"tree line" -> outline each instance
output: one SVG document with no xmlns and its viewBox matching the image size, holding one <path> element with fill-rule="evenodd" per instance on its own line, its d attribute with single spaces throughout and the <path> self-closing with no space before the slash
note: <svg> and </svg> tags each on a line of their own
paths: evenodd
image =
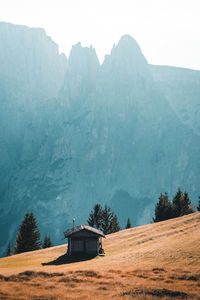
<svg viewBox="0 0 200 300">
<path fill-rule="evenodd" d="M 26 212 L 24 219 L 18 229 L 18 234 L 17 234 L 13 251 L 12 252 L 10 243 L 8 244 L 7 251 L 7 256 L 14 254 L 18 254 L 24 252 L 38 250 L 42 248 L 47 248 L 53 246 L 50 236 L 45 235 L 43 242 L 40 239 L 40 233 L 36 219 L 33 213 Z M 153 222 L 158 222 L 192 213 L 194 212 L 194 205 L 192 204 L 186 191 L 183 193 L 180 188 L 179 188 L 172 200 L 172 202 L 169 200 L 168 193 L 160 194 L 158 201 L 155 206 Z M 119 223 L 117 215 L 113 212 L 109 206 L 105 204 L 104 208 L 99 203 L 96 203 L 91 211 L 87 220 L 88 225 L 96 228 L 102 231 L 105 235 L 113 233 L 118 231 L 121 229 Z M 130 218 L 127 219 L 126 229 L 131 228 Z M 197 209 L 200 212 L 200 195 L 199 197 Z"/>
<path fill-rule="evenodd" d="M 106 203 L 104 207 L 103 207 L 99 204 L 95 204 L 88 217 L 87 222 L 89 226 L 94 227 L 102 231 L 105 235 L 117 232 L 121 229 L 119 223 L 117 215 L 116 215 Z M 130 218 L 127 219 L 126 229 L 131 228 L 131 225 Z"/>
<path fill-rule="evenodd" d="M 116 232 L 120 230 L 120 228 L 117 216 L 114 212 L 111 211 L 111 208 L 106 205 L 105 205 L 103 209 L 102 206 L 99 204 L 95 204 L 95 205 L 89 216 L 87 221 L 89 226 L 94 227 L 100 230 L 105 234 L 108 234 Z"/>
<path fill-rule="evenodd" d="M 35 217 L 33 213 L 26 212 L 24 219 L 18 229 L 18 233 L 17 234 L 13 251 L 12 251 L 10 242 L 8 245 L 6 256 L 9 256 L 13 254 L 17 254 L 29 251 L 40 250 L 38 249 L 52 247 L 53 245 L 50 236 L 45 235 L 43 242 L 40 241 L 40 233 L 38 225 Z M 106 234 L 112 233 L 120 230 L 120 228 L 117 216 L 114 212 L 111 211 L 111 208 L 106 205 L 102 208 L 100 204 L 96 204 L 90 214 L 87 221 L 90 226 L 95 227 L 101 230 Z M 130 219 L 127 224 L 131 228 Z"/>
<path fill-rule="evenodd" d="M 178 190 L 172 200 L 172 202 L 169 200 L 168 193 L 160 194 L 159 199 L 155 207 L 155 217 L 153 218 L 153 222 L 158 222 L 173 218 L 179 217 L 185 215 L 192 213 L 195 211 L 195 205 L 192 204 L 190 200 L 187 192 L 182 192 L 180 188 L 178 188 Z M 200 195 L 199 197 L 197 209 L 199 212 L 200 210 Z"/>
<path fill-rule="evenodd" d="M 13 251 L 12 252 L 10 243 L 8 244 L 7 251 L 6 255 L 9 256 L 13 254 L 17 254 L 29 251 L 40 250 L 38 249 L 52 247 L 53 245 L 50 237 L 46 235 L 45 236 L 43 241 L 44 242 L 40 241 L 40 233 L 36 219 L 33 213 L 26 212 L 24 219 L 19 227 L 17 236 L 16 237 L 15 243 Z"/>
</svg>

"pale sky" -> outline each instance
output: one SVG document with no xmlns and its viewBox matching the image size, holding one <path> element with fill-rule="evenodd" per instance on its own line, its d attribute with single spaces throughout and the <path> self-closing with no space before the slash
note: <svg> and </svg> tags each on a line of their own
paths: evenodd
<svg viewBox="0 0 200 300">
<path fill-rule="evenodd" d="M 0 0 L 0 21 L 4 21 L 17 24 L 26 25 L 32 27 L 41 27 L 45 29 L 47 33 L 59 46 L 60 52 L 64 52 L 68 57 L 72 45 L 80 41 L 83 46 L 88 46 L 92 45 L 95 48 L 101 63 L 105 54 L 109 54 L 113 44 L 118 42 L 119 38 L 124 34 L 129 34 L 136 39 L 149 63 L 156 64 L 177 66 L 196 69 L 200 69 L 200 0 Z"/>
</svg>

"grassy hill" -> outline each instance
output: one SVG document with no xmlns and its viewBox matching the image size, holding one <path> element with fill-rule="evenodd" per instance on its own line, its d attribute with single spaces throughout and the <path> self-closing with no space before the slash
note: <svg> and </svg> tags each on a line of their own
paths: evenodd
<svg viewBox="0 0 200 300">
<path fill-rule="evenodd" d="M 46 249 L 20 254 L 5 258 L 0 258 L 0 299 L 112 299 L 181 299 L 185 298 L 190 299 L 200 299 L 200 213 L 194 213 L 189 215 L 174 219 L 158 223 L 151 224 L 125 230 L 107 236 L 103 243 L 103 247 L 106 253 L 106 257 L 97 257 L 86 261 L 72 262 L 66 261 L 64 254 L 66 253 L 67 245 L 58 246 Z"/>
</svg>

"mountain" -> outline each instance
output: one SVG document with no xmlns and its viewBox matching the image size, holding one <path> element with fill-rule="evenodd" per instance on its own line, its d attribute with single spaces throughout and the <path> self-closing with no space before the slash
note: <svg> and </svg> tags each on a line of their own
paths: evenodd
<svg viewBox="0 0 200 300">
<path fill-rule="evenodd" d="M 0 259 L 0 273 L 1 295 L 3 299 L 24 299 L 37 297 L 39 299 L 80 299 L 162 299 L 199 299 L 199 282 L 200 278 L 199 267 L 200 260 L 199 249 L 200 244 L 199 237 L 200 213 L 194 213 L 189 215 L 161 222 L 133 228 L 108 235 L 102 241 L 105 252 L 105 256 L 88 259 L 78 258 L 71 259 L 66 256 L 67 244 L 49 248 L 20 254 Z"/>
<path fill-rule="evenodd" d="M 65 229 L 70 227 L 74 216 L 77 224 L 85 222 L 91 209 L 95 203 L 108 204 L 118 214 L 121 226 L 125 227 L 128 216 L 134 225 L 145 224 L 151 220 L 155 203 L 160 193 L 167 191 L 173 196 L 179 186 L 187 190 L 195 201 L 199 192 L 200 167 L 199 152 L 200 140 L 195 128 L 183 122 L 178 111 L 170 103 L 168 90 L 170 85 L 172 98 L 177 97 L 173 93 L 173 86 L 165 76 L 158 76 L 158 71 L 164 75 L 165 68 L 149 65 L 136 41 L 128 35 L 123 36 L 100 66 L 94 47 L 82 47 L 80 43 L 73 46 L 68 61 L 65 56 L 59 54 L 57 46 L 41 29 L 33 29 L 22 26 L 0 23 L 0 59 L 6 66 L 0 70 L 0 103 L 3 108 L 1 112 L 0 151 L 1 155 L 0 208 L 0 222 L 3 234 L 1 240 L 1 252 L 4 251 L 9 240 L 13 242 L 17 231 L 17 227 L 21 222 L 26 210 L 33 211 L 37 218 L 42 235 L 49 234 L 55 243 L 60 243 Z M 192 87 L 198 91 L 198 80 Z"/>
<path fill-rule="evenodd" d="M 150 66 L 154 79 L 157 83 L 161 91 L 164 93 L 165 97 L 183 124 L 187 126 L 193 130 L 195 134 L 200 135 L 200 103 L 199 99 L 200 91 L 200 71 L 193 70 L 174 67 L 166 66 L 154 66 Z"/>
<path fill-rule="evenodd" d="M 63 83 L 65 73 L 67 65 L 67 60 L 63 54 L 59 54 L 57 45 L 48 37 L 43 29 L 36 29 L 0 22 L 0 103 L 1 107 L 0 114 L 0 206 L 0 221 L 1 235 L 0 248 L 8 240 L 14 240 L 14 236 L 17 228 L 26 209 L 32 210 L 35 203 L 35 198 L 30 198 L 29 186 L 27 182 L 28 176 L 33 176 L 32 180 L 29 184 L 34 188 L 34 185 L 37 180 L 37 169 L 33 175 L 31 165 L 33 165 L 37 168 L 42 155 L 42 149 L 47 137 L 51 120 L 51 113 L 55 114 L 57 100 L 55 100 Z M 39 167 L 41 172 L 45 172 L 45 166 L 48 165 L 48 155 L 46 152 L 45 158 Z M 39 195 L 37 202 L 43 200 Z M 49 153 L 52 149 L 49 143 Z"/>
</svg>

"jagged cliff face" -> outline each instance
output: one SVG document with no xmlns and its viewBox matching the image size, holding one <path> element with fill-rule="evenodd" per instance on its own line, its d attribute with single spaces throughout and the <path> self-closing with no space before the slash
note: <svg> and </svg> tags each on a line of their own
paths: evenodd
<svg viewBox="0 0 200 300">
<path fill-rule="evenodd" d="M 0 22 L 0 103 L 1 107 L 0 114 L 0 217 L 1 238 L 0 247 L 9 239 L 13 240 L 15 229 L 19 224 L 25 208 L 30 209 L 39 201 L 43 199 L 39 198 L 35 202 L 34 197 L 30 199 L 30 193 L 29 188 L 34 182 L 27 183 L 28 177 L 38 174 L 32 170 L 37 168 L 42 151 L 43 146 L 49 134 L 49 125 L 51 121 L 51 113 L 55 111 L 55 100 L 52 99 L 56 97 L 63 83 L 64 76 L 66 69 L 67 61 L 64 55 L 59 55 L 57 45 L 48 37 L 43 29 L 33 29 L 23 26 L 18 26 Z M 39 179 L 45 171 L 45 165 L 38 166 L 40 170 Z M 45 155 L 45 164 L 48 163 L 48 159 L 51 146 L 49 142 L 49 151 Z"/>
<path fill-rule="evenodd" d="M 76 217 L 78 223 L 85 221 L 93 205 L 97 202 L 110 204 L 119 216 L 122 227 L 130 216 L 133 224 L 141 224 L 150 221 L 154 204 L 160 192 L 174 193 L 179 185 L 188 190 L 195 198 L 199 192 L 199 139 L 191 129 L 180 121 L 175 111 L 166 100 L 164 91 L 147 62 L 135 40 L 129 36 L 123 36 L 117 45 L 113 47 L 110 55 L 106 57 L 104 63 L 100 66 L 94 48 L 81 47 L 80 43 L 72 47 L 68 63 L 64 56 L 58 54 L 57 47 L 45 34 L 42 30 L 15 26 L 2 23 L 0 27 L 0 31 L 4 32 L 4 42 L 0 42 L 0 61 L 6 55 L 2 45 L 6 42 L 9 54 L 6 64 L 10 67 L 1 70 L 0 81 L 1 88 L 0 101 L 4 108 L 2 112 L 0 139 L 1 163 L 1 214 L 0 225 L 4 232 L 1 241 L 1 252 L 8 240 L 13 240 L 18 226 L 26 210 L 33 210 L 38 220 L 42 234 L 50 234 L 55 242 L 61 241 L 63 231 L 70 225 L 72 218 Z M 12 48 L 12 33 L 19 47 Z M 21 58 L 13 63 L 13 55 Z M 21 70 L 19 79 L 16 68 Z"/>
<path fill-rule="evenodd" d="M 187 126 L 193 130 L 195 134 L 200 135 L 200 76 L 200 72 L 198 71 L 180 68 L 165 66 L 150 66 L 154 79 L 167 100 L 183 124 Z"/>
<path fill-rule="evenodd" d="M 66 199 L 72 195 L 74 199 L 84 199 L 81 209 L 82 213 L 96 202 L 108 202 L 118 213 L 123 224 L 132 207 L 131 215 L 136 223 L 143 222 L 151 219 L 149 214 L 154 203 L 151 199 L 157 199 L 158 191 L 168 191 L 173 194 L 179 185 L 187 190 L 196 191 L 198 185 L 196 179 L 198 168 L 195 164 L 199 157 L 198 148 L 199 142 L 190 130 L 183 126 L 161 92 L 153 78 L 148 64 L 136 42 L 130 36 L 124 36 L 116 47 L 112 48 L 111 55 L 106 58 L 102 66 L 94 70 L 88 67 L 84 70 L 78 72 L 80 81 L 76 91 L 84 84 L 87 70 L 89 78 L 96 78 L 95 83 L 90 82 L 87 93 L 77 93 L 82 96 L 77 108 L 77 98 L 66 90 L 63 97 L 69 105 L 68 114 L 69 123 L 65 134 L 67 138 L 72 160 L 71 174 L 75 176 L 69 191 L 66 195 Z M 70 74 L 64 85 L 72 85 Z M 90 61 L 94 60 L 92 51 L 90 51 Z M 78 48 L 81 53 L 86 50 Z M 126 213 L 120 214 L 125 209 Z M 81 61 L 79 65 L 85 65 Z M 144 215 L 144 207 L 147 209 Z"/>
</svg>

